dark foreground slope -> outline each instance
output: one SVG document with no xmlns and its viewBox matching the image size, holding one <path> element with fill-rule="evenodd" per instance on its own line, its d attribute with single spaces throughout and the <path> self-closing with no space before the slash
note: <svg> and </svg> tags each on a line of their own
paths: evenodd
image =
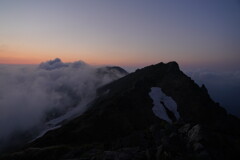
<svg viewBox="0 0 240 160">
<path fill-rule="evenodd" d="M 240 120 L 230 115 L 209 97 L 207 90 L 204 86 L 200 87 L 192 80 L 179 70 L 177 63 L 171 62 L 166 64 L 161 63 L 144 68 L 126 76 L 103 87 L 98 90 L 99 97 L 91 104 L 91 108 L 82 115 L 71 121 L 60 128 L 49 132 L 44 136 L 24 147 L 21 151 L 6 155 L 3 155 L 1 159 L 93 159 L 100 160 L 111 159 L 116 160 L 120 159 L 124 160 L 131 159 L 156 159 L 175 160 L 202 159 L 207 160 L 215 159 L 217 160 L 238 159 L 240 150 Z M 177 103 L 180 119 L 176 119 L 171 111 L 167 111 L 169 117 L 172 119 L 173 123 L 166 122 L 155 115 L 152 110 L 153 106 L 153 101 L 149 95 L 152 87 L 160 87 L 165 94 L 171 97 Z"/>
</svg>

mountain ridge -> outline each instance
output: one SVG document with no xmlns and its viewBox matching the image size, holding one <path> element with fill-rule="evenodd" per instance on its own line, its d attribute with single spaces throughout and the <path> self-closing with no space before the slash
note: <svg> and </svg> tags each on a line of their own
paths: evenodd
<svg viewBox="0 0 240 160">
<path fill-rule="evenodd" d="M 160 63 L 146 67 L 99 88 L 97 92 L 98 96 L 91 104 L 91 106 L 85 113 L 66 124 L 62 127 L 55 130 L 50 131 L 42 137 L 27 145 L 23 151 L 9 157 L 13 158 L 32 157 L 37 154 L 42 158 L 53 157 L 53 159 L 68 159 L 73 158 L 84 159 L 116 159 L 125 154 L 122 159 L 230 159 L 236 157 L 238 151 L 240 151 L 239 145 L 240 141 L 240 120 L 234 116 L 228 115 L 226 111 L 210 98 L 205 87 L 200 87 L 190 78 L 183 73 L 176 62 L 170 62 L 166 64 Z M 180 120 L 173 120 L 172 124 L 154 115 L 153 110 L 153 101 L 149 95 L 152 87 L 160 87 L 164 93 L 175 101 L 177 105 L 177 109 L 180 115 Z M 55 153 L 62 150 L 66 150 L 59 155 Z"/>
</svg>

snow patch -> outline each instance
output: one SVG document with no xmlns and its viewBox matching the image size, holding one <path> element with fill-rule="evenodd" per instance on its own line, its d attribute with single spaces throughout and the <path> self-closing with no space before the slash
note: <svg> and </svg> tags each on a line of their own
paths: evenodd
<svg viewBox="0 0 240 160">
<path fill-rule="evenodd" d="M 179 114 L 177 110 L 177 105 L 175 101 L 170 97 L 166 95 L 162 92 L 161 88 L 157 87 L 152 87 L 150 92 L 149 95 L 153 101 L 153 105 L 154 105 L 152 109 L 154 114 L 161 119 L 166 120 L 168 122 L 172 123 L 172 121 L 169 117 L 164 106 L 164 104 L 166 108 L 173 113 L 177 120 L 178 119 L 180 118 Z"/>
<path fill-rule="evenodd" d="M 46 129 L 40 133 L 37 137 L 30 141 L 31 142 L 32 142 L 39 138 L 43 136 L 49 131 L 54 130 L 61 127 L 61 125 L 60 125 Z"/>
<path fill-rule="evenodd" d="M 63 122 L 66 121 L 68 121 L 74 119 L 76 117 L 81 115 L 87 108 L 88 104 L 84 103 L 85 104 L 80 105 L 75 108 L 71 110 L 65 114 L 61 116 L 49 121 L 44 125 L 46 127 L 43 127 L 44 129 L 37 137 L 30 141 L 31 142 L 32 142 L 37 139 L 43 136 L 49 131 L 54 130 L 61 127 Z"/>
</svg>

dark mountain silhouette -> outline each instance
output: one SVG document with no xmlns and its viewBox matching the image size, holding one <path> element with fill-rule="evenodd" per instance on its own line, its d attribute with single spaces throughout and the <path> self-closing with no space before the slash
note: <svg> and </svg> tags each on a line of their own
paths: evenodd
<svg viewBox="0 0 240 160">
<path fill-rule="evenodd" d="M 12 112 L 21 108 L 27 108 L 22 110 L 28 114 L 24 115 L 16 113 L 15 119 L 11 118 L 11 114 L 4 115 L 2 121 L 0 130 L 0 153 L 13 151 L 27 143 L 46 133 L 47 131 L 57 127 L 63 123 L 72 119 L 80 115 L 88 107 L 88 103 L 95 99 L 96 93 L 96 89 L 105 84 L 124 76 L 128 74 L 125 70 L 119 67 L 93 67 L 81 61 L 78 61 L 70 63 L 63 63 L 59 58 L 42 63 L 33 71 L 22 74 L 21 70 L 19 74 L 23 81 L 10 84 L 9 91 L 6 86 L 6 93 L 13 91 L 13 92 L 17 91 L 22 92 L 23 96 L 26 95 L 27 99 L 23 99 L 19 97 L 18 101 L 13 104 L 9 101 L 5 104 L 0 99 L 0 106 L 3 105 L 3 109 L 12 108 L 7 105 L 12 104 L 15 108 Z M 37 115 L 38 123 L 36 122 L 29 127 L 23 127 L 32 122 L 31 115 Z M 37 98 L 41 99 L 38 94 L 33 94 L 36 93 L 43 92 L 42 95 L 51 97 L 49 99 L 41 102 Z M 20 88 L 31 88 L 30 92 L 22 91 Z M 29 75 L 31 75 L 31 83 L 28 83 Z M 38 78 L 42 80 L 39 86 L 34 84 L 39 84 Z M 24 104 L 30 104 L 29 109 Z M 14 75 L 19 72 L 17 70 L 16 73 L 8 73 Z M 36 110 L 30 109 L 35 107 L 39 109 Z M 8 79 L 15 79 L 12 76 Z M 15 90 L 12 86 L 18 87 Z M 48 107 L 45 103 L 51 104 Z M 38 103 L 34 106 L 37 99 Z M 23 124 L 17 121 L 23 121 Z M 7 79 L 7 73 L 6 77 L 2 77 Z M 3 123 L 8 121 L 10 123 Z M 18 76 L 16 76 L 17 80 Z"/>
<path fill-rule="evenodd" d="M 42 137 L 27 145 L 22 149 L 14 153 L 3 155 L 1 159 L 78 159 L 85 160 L 89 159 L 103 160 L 107 159 L 111 160 L 127 160 L 129 159 L 138 160 L 142 159 L 155 160 L 204 160 L 217 160 L 238 159 L 240 150 L 240 120 L 232 115 L 228 115 L 225 110 L 211 99 L 205 86 L 200 87 L 190 78 L 183 73 L 176 62 L 170 62 L 166 64 L 162 63 L 146 67 L 106 85 L 98 89 L 98 97 L 91 103 L 91 107 L 82 115 L 68 122 L 60 128 L 48 132 Z M 153 94 L 154 88 L 157 93 L 162 93 L 158 107 L 155 103 L 157 94 Z M 158 108 L 162 105 L 163 107 L 161 112 L 153 109 L 154 104 Z M 177 105 L 177 112 L 171 107 Z M 162 110 L 165 114 L 169 120 L 163 117 Z M 156 112 L 160 113 L 157 116 Z M 181 115 L 178 118 L 177 114 Z"/>
</svg>

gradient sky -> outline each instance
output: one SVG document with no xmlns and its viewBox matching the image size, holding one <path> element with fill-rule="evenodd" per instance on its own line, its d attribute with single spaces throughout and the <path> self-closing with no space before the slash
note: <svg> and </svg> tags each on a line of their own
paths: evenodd
<svg viewBox="0 0 240 160">
<path fill-rule="evenodd" d="M 37 63 L 58 57 L 65 61 L 71 61 L 82 60 L 88 63 L 100 65 L 102 64 L 142 66 L 163 61 L 178 61 L 180 65 L 192 67 L 207 67 L 240 69 L 240 0 L 0 0 L 0 63 L 17 64 L 32 64 Z"/>
</svg>

